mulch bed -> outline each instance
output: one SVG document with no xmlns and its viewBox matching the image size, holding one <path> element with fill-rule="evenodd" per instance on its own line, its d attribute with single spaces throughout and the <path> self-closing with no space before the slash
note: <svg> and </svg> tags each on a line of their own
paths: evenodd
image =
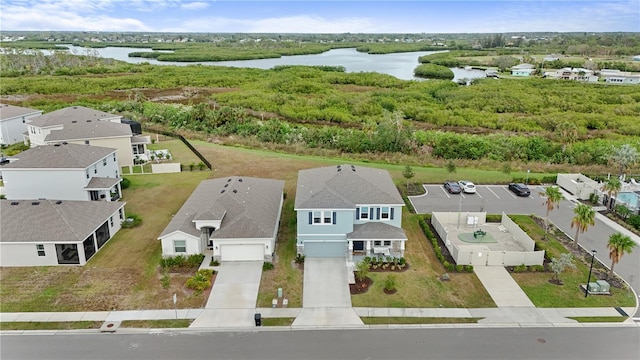
<svg viewBox="0 0 640 360">
<path fill-rule="evenodd" d="M 350 293 L 353 295 L 366 293 L 369 289 L 373 281 L 371 278 L 367 277 L 360 282 L 356 277 L 356 282 L 355 284 L 351 284 L 349 285 L 350 289 Z"/>
<path fill-rule="evenodd" d="M 371 266 L 369 269 L 370 272 L 403 272 L 408 270 L 410 266 L 409 265 L 407 262 L 404 267 L 405 268 L 402 268 L 396 267 L 395 270 L 392 270 L 391 267 L 384 269 L 381 267 L 376 268 L 378 269 L 373 269 Z"/>
<path fill-rule="evenodd" d="M 383 292 L 386 294 L 391 295 L 397 293 L 398 290 L 396 289 L 391 290 L 383 289 Z"/>
</svg>

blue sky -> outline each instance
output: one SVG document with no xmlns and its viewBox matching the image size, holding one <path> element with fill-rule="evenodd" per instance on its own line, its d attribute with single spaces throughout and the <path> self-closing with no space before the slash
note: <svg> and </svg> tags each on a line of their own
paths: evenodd
<svg viewBox="0 0 640 360">
<path fill-rule="evenodd" d="M 73 31 L 202 32 L 281 33 L 483 33 L 544 31 L 557 32 L 609 32 L 613 31 L 640 32 L 640 0 L 520 1 L 501 0 L 497 1 L 437 1 L 433 0 L 395 1 L 293 1 L 189 0 L 0 0 L 0 30 Z"/>
</svg>

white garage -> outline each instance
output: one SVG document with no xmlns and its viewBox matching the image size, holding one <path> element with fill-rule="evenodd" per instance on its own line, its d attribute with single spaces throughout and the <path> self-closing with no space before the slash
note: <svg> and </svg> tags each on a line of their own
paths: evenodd
<svg viewBox="0 0 640 360">
<path fill-rule="evenodd" d="M 220 246 L 221 258 L 222 261 L 251 261 L 256 260 L 263 261 L 265 257 L 264 245 L 258 244 L 226 244 Z"/>
</svg>

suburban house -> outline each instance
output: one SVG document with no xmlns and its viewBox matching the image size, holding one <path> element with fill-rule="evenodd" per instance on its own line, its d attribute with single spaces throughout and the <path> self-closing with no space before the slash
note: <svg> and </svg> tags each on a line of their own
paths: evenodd
<svg viewBox="0 0 640 360">
<path fill-rule="evenodd" d="M 557 70 L 553 73 L 551 73 L 551 77 L 559 79 L 588 82 L 598 82 L 598 76 L 594 75 L 594 71 L 588 69 L 582 68 L 574 68 L 566 67 L 561 69 Z M 545 73 L 545 75 L 549 75 L 549 73 Z"/>
<path fill-rule="evenodd" d="M 24 200 L 18 201 L 0 200 L 0 266 L 43 266 L 66 265 L 83 265 L 119 230 L 124 217 L 124 202 L 106 202 L 47 200 Z"/>
<path fill-rule="evenodd" d="M 0 144 L 7 145 L 15 144 L 23 141 L 23 133 L 27 131 L 27 127 L 26 123 L 32 118 L 41 115 L 43 111 L 28 108 L 4 104 L 0 103 Z"/>
<path fill-rule="evenodd" d="M 349 261 L 353 261 L 353 255 L 366 256 L 386 256 L 403 257 L 407 236 L 401 227 L 403 200 L 396 188 L 388 172 L 384 170 L 350 165 L 338 165 L 299 171 L 295 203 L 295 210 L 297 214 L 297 252 L 308 257 L 344 257 Z"/>
<path fill-rule="evenodd" d="M 1 166 L 5 195 L 8 200 L 43 199 L 85 201 L 117 201 L 121 196 L 120 178 L 118 160 L 116 156 L 116 149 L 84 145 L 61 143 L 61 144 L 38 146 L 27 150 L 12 157 L 13 161 Z"/>
<path fill-rule="evenodd" d="M 284 180 L 277 180 L 235 176 L 202 181 L 158 237 L 162 244 L 162 253 L 164 257 L 198 254 L 211 254 L 213 259 L 221 261 L 271 261 L 274 254 L 283 201 Z"/>
<path fill-rule="evenodd" d="M 526 63 L 524 63 L 512 67 L 511 70 L 511 75 L 516 76 L 529 76 L 533 74 L 536 70 L 534 65 Z"/>
<path fill-rule="evenodd" d="M 125 120 L 120 116 L 80 106 L 74 106 L 65 108 L 32 118 L 29 123 L 25 140 L 33 146 L 49 145 L 62 142 L 117 148 L 118 163 L 122 166 L 129 166 L 134 165 L 134 160 L 138 157 L 147 158 L 146 145 L 151 143 L 150 136 L 140 136 L 140 126 L 134 126 L 136 123 L 129 120 Z M 135 133 L 132 129 L 136 129 Z"/>
</svg>

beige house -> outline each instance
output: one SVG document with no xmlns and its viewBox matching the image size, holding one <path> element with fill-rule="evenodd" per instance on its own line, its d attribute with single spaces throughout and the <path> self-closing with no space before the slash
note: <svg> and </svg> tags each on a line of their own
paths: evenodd
<svg viewBox="0 0 640 360">
<path fill-rule="evenodd" d="M 32 146 L 49 145 L 63 142 L 104 147 L 115 148 L 120 166 L 132 166 L 136 157 L 147 159 L 146 145 L 151 143 L 150 137 L 133 133 L 131 125 L 122 122 L 122 116 L 104 112 L 80 106 L 65 108 L 32 118 L 27 125 L 27 133 L 25 138 Z"/>
</svg>

